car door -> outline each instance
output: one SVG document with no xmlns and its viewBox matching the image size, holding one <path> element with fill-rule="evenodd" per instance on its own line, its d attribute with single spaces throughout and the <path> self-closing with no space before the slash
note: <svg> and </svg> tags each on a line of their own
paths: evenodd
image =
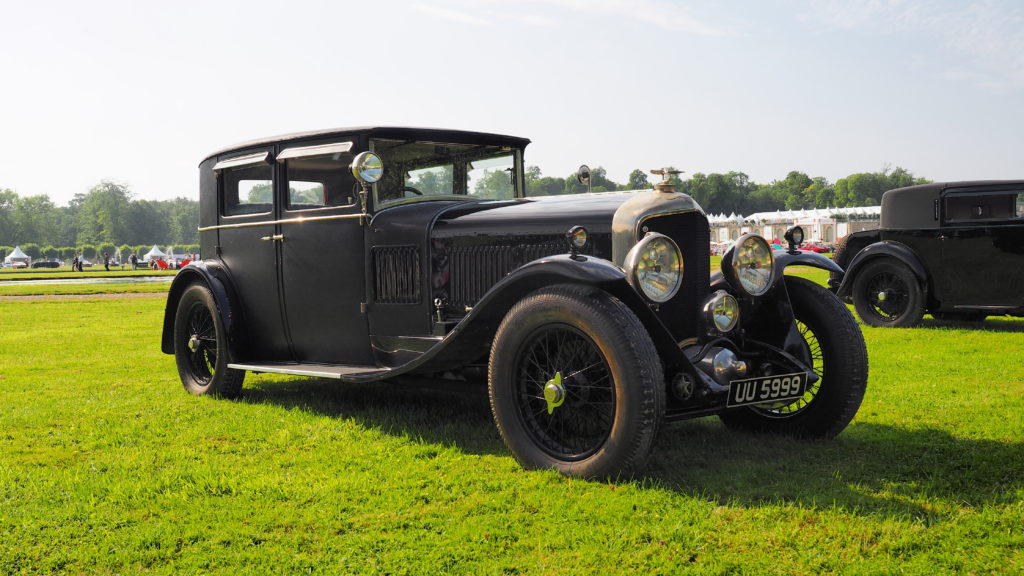
<svg viewBox="0 0 1024 576">
<path fill-rule="evenodd" d="M 360 365 L 373 365 L 365 310 L 364 229 L 356 181 L 350 171 L 352 142 L 328 142 L 287 148 L 277 154 L 283 180 L 283 207 L 280 224 L 281 282 L 285 319 L 295 359 L 302 362 Z"/>
<path fill-rule="evenodd" d="M 944 196 L 944 217 L 942 235 L 942 269 L 940 275 L 944 305 L 971 307 L 1018 307 L 1024 304 L 1024 206 L 1023 191 L 992 189 L 954 190 Z"/>
<path fill-rule="evenodd" d="M 236 358 L 235 361 L 278 361 L 290 359 L 291 354 L 281 314 L 278 274 L 279 225 L 277 221 L 279 209 L 274 192 L 272 149 L 257 149 L 219 160 L 213 169 L 217 175 L 218 203 L 217 250 L 220 259 L 230 272 L 242 311 L 246 333 L 245 358 Z"/>
</svg>

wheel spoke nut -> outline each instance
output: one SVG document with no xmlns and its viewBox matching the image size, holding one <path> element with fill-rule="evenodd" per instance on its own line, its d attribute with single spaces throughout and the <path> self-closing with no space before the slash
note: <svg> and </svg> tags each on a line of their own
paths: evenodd
<svg viewBox="0 0 1024 576">
<path fill-rule="evenodd" d="M 552 414 L 555 408 L 559 407 L 564 403 L 566 396 L 565 389 L 562 383 L 562 377 L 560 372 L 556 372 L 555 377 L 547 382 L 544 388 L 544 397 L 546 401 L 548 414 Z"/>
</svg>

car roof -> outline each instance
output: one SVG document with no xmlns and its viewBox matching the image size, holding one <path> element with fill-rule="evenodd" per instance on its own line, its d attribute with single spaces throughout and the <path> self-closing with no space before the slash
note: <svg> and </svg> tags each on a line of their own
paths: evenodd
<svg viewBox="0 0 1024 576">
<path fill-rule="evenodd" d="M 970 181 L 938 182 L 895 189 L 885 192 L 882 197 L 880 227 L 884 229 L 918 229 L 937 228 L 939 224 L 934 203 L 942 196 L 949 193 L 989 193 L 1002 190 L 1024 189 L 1024 180 L 975 180 Z"/>
<path fill-rule="evenodd" d="M 432 128 L 384 126 L 366 126 L 328 129 L 291 133 L 247 141 L 221 148 L 207 155 L 206 160 L 225 154 L 254 147 L 308 140 L 318 140 L 337 136 L 350 138 L 360 135 L 367 135 L 372 138 L 409 139 L 444 142 L 454 142 L 504 145 L 522 148 L 530 143 L 530 139 L 506 135 L 482 132 Z"/>
</svg>

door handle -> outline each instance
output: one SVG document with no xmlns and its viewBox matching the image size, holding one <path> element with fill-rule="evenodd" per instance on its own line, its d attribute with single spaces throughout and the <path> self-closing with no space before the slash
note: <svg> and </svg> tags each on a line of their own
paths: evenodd
<svg viewBox="0 0 1024 576">
<path fill-rule="evenodd" d="M 284 234 L 276 234 L 269 236 L 264 236 L 259 239 L 262 241 L 284 241 Z"/>
</svg>

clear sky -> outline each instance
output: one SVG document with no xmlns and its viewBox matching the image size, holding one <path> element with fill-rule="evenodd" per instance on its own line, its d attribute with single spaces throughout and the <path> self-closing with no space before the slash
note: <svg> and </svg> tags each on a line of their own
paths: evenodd
<svg viewBox="0 0 1024 576">
<path fill-rule="evenodd" d="M 581 163 L 605 167 L 611 179 L 624 183 L 630 171 L 672 165 L 689 173 L 743 171 L 755 182 L 769 183 L 793 169 L 834 181 L 849 174 L 900 166 L 931 180 L 1024 178 L 1024 2 L 1013 0 L 747 0 L 743 1 L 569 0 L 172 1 L 163 3 L 103 0 L 0 1 L 0 186 L 24 196 L 47 194 L 59 205 L 105 179 L 127 184 L 138 199 L 197 198 L 197 164 L 207 153 L 232 143 L 275 134 L 345 126 L 404 125 L 488 131 L 532 138 L 525 159 L 548 175 L 567 176 Z"/>
</svg>

